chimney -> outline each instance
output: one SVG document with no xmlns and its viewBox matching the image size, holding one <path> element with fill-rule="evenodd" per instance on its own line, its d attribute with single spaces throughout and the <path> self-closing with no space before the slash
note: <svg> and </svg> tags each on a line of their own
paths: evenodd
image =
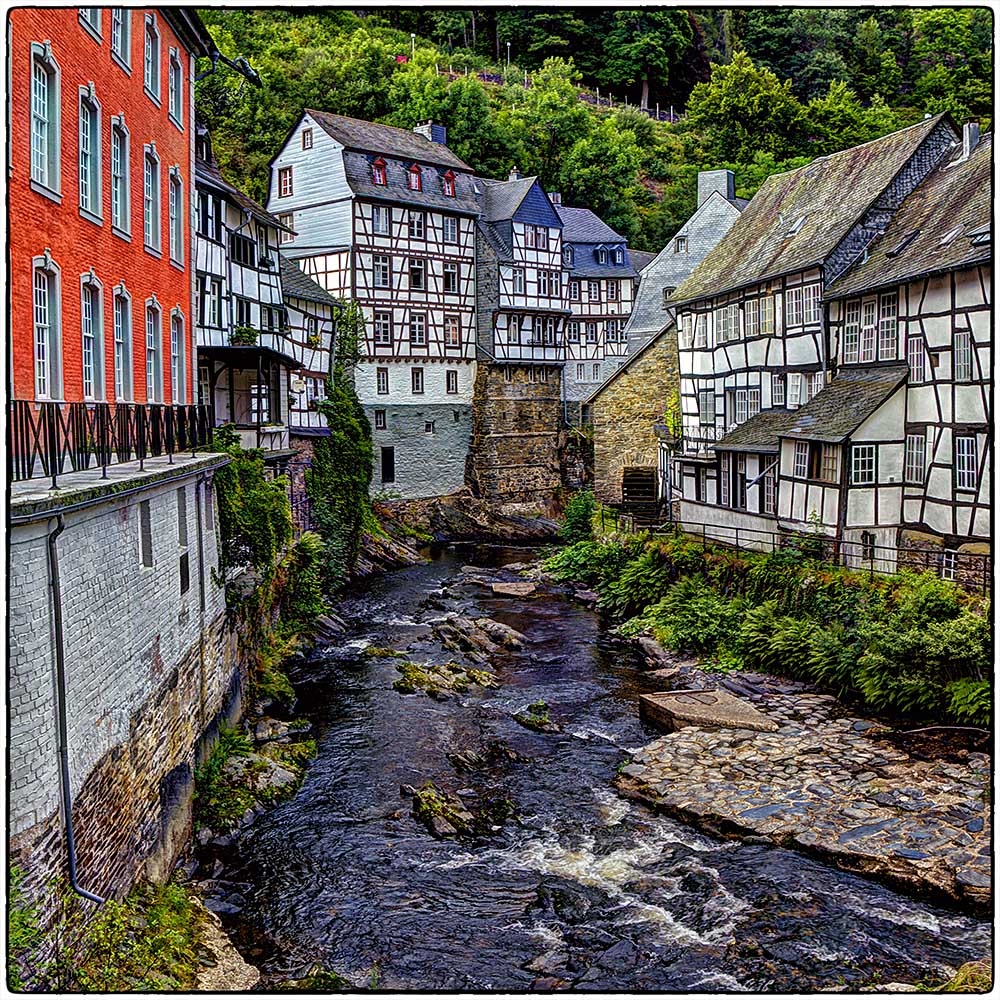
<svg viewBox="0 0 1000 1000">
<path fill-rule="evenodd" d="M 522 178 L 522 175 L 515 165 L 511 170 L 508 177 L 508 181 L 518 180 Z"/>
<path fill-rule="evenodd" d="M 979 140 L 979 122 L 971 121 L 963 124 L 962 145 L 962 159 L 967 160 L 978 144 Z"/>
<path fill-rule="evenodd" d="M 709 171 L 699 171 L 697 186 L 697 205 L 699 209 L 714 192 L 718 192 L 727 200 L 731 201 L 735 196 L 735 181 L 733 172 L 726 169 Z"/>
<path fill-rule="evenodd" d="M 561 205 L 561 192 L 551 191 L 547 193 L 550 200 L 553 205 Z"/>
<path fill-rule="evenodd" d="M 433 123 L 430 119 L 415 126 L 413 131 L 417 134 L 432 142 L 444 145 L 447 141 L 446 127 L 444 125 Z"/>
</svg>

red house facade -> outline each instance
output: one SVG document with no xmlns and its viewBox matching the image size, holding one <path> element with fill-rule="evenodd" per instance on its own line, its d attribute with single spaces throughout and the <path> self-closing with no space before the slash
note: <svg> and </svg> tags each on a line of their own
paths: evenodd
<svg viewBox="0 0 1000 1000">
<path fill-rule="evenodd" d="M 194 77 L 196 56 L 209 54 L 211 42 L 195 13 L 177 8 L 21 8 L 9 14 L 9 261 L 10 289 L 9 396 L 36 403 L 185 404 L 193 402 L 196 367 L 193 314 L 192 208 L 194 193 Z"/>
</svg>

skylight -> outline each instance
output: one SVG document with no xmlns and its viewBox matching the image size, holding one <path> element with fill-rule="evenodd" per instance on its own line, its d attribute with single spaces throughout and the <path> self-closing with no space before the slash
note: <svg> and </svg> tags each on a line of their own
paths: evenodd
<svg viewBox="0 0 1000 1000">
<path fill-rule="evenodd" d="M 800 231 L 806 220 L 806 215 L 800 215 L 787 232 L 785 237 L 789 237 L 794 235 Z"/>
<path fill-rule="evenodd" d="M 908 234 L 893 248 L 886 252 L 886 256 L 890 258 L 898 256 L 910 245 L 920 232 L 920 229 L 912 231 Z"/>
<path fill-rule="evenodd" d="M 941 246 L 945 246 L 951 243 L 961 232 L 963 227 L 961 226 L 956 226 L 947 232 L 941 239 L 939 245 Z"/>
</svg>

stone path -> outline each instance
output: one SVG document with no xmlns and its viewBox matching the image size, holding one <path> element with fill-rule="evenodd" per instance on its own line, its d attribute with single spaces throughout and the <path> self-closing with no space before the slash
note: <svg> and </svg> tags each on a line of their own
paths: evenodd
<svg viewBox="0 0 1000 1000">
<path fill-rule="evenodd" d="M 991 907 L 990 815 L 989 804 L 990 759 L 982 753 L 969 753 L 961 763 L 920 761 L 877 737 L 877 724 L 861 718 L 835 717 L 840 707 L 833 697 L 796 690 L 797 685 L 755 675 L 713 675 L 683 670 L 685 682 L 700 674 L 705 687 L 723 685 L 751 702 L 779 726 L 774 733 L 690 726 L 662 737 L 643 747 L 621 771 L 616 783 L 621 794 L 721 835 L 753 835 L 819 856 L 846 870 L 876 877 L 906 891 L 928 895 L 978 911 Z"/>
</svg>

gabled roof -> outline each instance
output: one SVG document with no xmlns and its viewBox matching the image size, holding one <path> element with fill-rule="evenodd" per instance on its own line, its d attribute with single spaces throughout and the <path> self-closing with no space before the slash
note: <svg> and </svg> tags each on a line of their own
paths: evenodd
<svg viewBox="0 0 1000 1000">
<path fill-rule="evenodd" d="M 604 390 L 627 371 L 657 343 L 665 336 L 670 335 L 677 336 L 672 319 L 664 327 L 661 331 L 654 335 L 635 352 L 629 356 L 620 367 L 613 372 L 584 400 L 585 404 L 593 403 Z"/>
<path fill-rule="evenodd" d="M 283 296 L 334 306 L 338 305 L 338 300 L 315 281 L 304 273 L 296 263 L 279 254 Z"/>
<path fill-rule="evenodd" d="M 305 113 L 315 120 L 325 132 L 347 149 L 407 159 L 415 162 L 441 165 L 459 170 L 471 172 L 471 168 L 459 158 L 444 144 L 434 142 L 412 131 L 350 118 L 307 108 Z"/>
<path fill-rule="evenodd" d="M 641 273 L 645 267 L 655 259 L 657 254 L 629 249 L 627 252 L 634 268 Z"/>
<path fill-rule="evenodd" d="M 285 232 L 294 232 L 255 201 L 224 179 L 218 166 L 214 161 L 210 162 L 203 159 L 195 159 L 195 174 L 196 186 L 205 186 L 213 188 L 219 193 L 227 197 L 252 216 Z"/>
<path fill-rule="evenodd" d="M 802 168 L 769 176 L 727 234 L 673 293 L 676 303 L 717 295 L 783 274 L 821 265 L 829 254 L 852 229 L 923 143 L 948 115 L 941 113 L 917 124 L 844 151 L 818 158 Z"/>
<path fill-rule="evenodd" d="M 537 181 L 537 177 L 524 177 L 511 180 L 477 179 L 483 190 L 483 219 L 487 222 L 497 222 L 511 219 L 515 214 L 528 193 Z"/>
<path fill-rule="evenodd" d="M 624 244 L 625 239 L 608 226 L 592 211 L 586 208 L 579 208 L 556 204 L 554 208 L 563 224 L 563 243 L 570 242 L 616 244 Z"/>
<path fill-rule="evenodd" d="M 992 180 L 992 136 L 983 136 L 968 158 L 961 161 L 961 147 L 956 157 L 933 171 L 905 200 L 885 230 L 869 247 L 865 256 L 827 289 L 825 298 L 834 299 L 907 281 L 929 273 L 959 269 L 991 260 L 991 238 Z"/>
<path fill-rule="evenodd" d="M 901 386 L 906 382 L 909 370 L 906 364 L 882 367 L 842 368 L 829 384 L 797 411 L 793 411 L 794 419 L 781 433 L 781 437 L 800 438 L 838 444 L 845 440 Z"/>
</svg>

